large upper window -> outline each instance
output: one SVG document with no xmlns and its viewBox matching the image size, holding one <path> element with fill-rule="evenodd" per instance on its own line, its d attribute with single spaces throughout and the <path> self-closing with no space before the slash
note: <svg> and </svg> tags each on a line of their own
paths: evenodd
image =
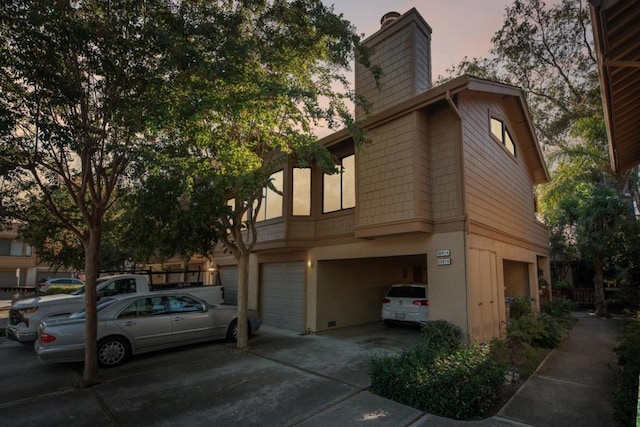
<svg viewBox="0 0 640 427">
<path fill-rule="evenodd" d="M 270 176 L 271 185 L 275 188 L 265 187 L 263 190 L 263 197 L 262 204 L 259 211 L 256 214 L 256 221 L 262 221 L 274 218 L 282 217 L 283 213 L 283 198 L 282 194 L 283 184 L 283 171 L 281 170 L 274 173 Z"/>
<path fill-rule="evenodd" d="M 18 257 L 22 256 L 29 257 L 32 255 L 32 250 L 31 246 L 19 240 L 0 239 L 0 256 L 16 256 Z"/>
<path fill-rule="evenodd" d="M 293 168 L 293 197 L 292 214 L 295 216 L 309 216 L 311 213 L 311 168 Z"/>
<path fill-rule="evenodd" d="M 355 207 L 355 155 L 351 155 L 340 159 L 338 166 L 339 172 L 330 175 L 324 173 L 323 186 L 323 213 L 332 212 Z"/>
<path fill-rule="evenodd" d="M 505 124 L 502 120 L 491 117 L 491 123 L 490 123 L 492 135 L 498 139 L 513 156 L 516 156 L 516 152 L 515 145 L 511 136 Z"/>
</svg>

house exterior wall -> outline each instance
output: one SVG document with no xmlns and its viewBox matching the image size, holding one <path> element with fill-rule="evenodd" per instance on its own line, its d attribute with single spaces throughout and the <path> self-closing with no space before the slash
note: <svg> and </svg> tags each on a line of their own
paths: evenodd
<svg viewBox="0 0 640 427">
<path fill-rule="evenodd" d="M 369 135 L 371 141 L 362 147 L 356 155 L 358 172 L 357 193 L 357 227 L 364 230 L 389 224 L 420 218 L 427 219 L 424 207 L 416 203 L 416 192 L 425 187 L 424 176 L 415 177 L 416 167 L 420 165 L 420 157 L 416 157 L 416 127 L 417 113 L 412 113 L 372 130 Z"/>
<path fill-rule="evenodd" d="M 489 120 L 492 115 L 502 118 L 510 129 L 516 128 L 509 114 L 497 97 L 468 92 L 460 94 L 458 107 L 463 119 L 464 149 L 462 162 L 464 169 L 466 213 L 472 226 L 471 231 L 483 234 L 488 236 L 502 234 L 504 239 L 514 239 L 546 252 L 548 247 L 548 231 L 535 219 L 535 211 L 532 179 L 521 156 L 518 141 L 515 140 L 517 154 L 515 158 L 497 141 L 490 135 Z"/>
</svg>

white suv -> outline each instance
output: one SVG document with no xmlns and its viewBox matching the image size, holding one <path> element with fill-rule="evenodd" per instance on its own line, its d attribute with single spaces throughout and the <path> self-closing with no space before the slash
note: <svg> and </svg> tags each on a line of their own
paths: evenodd
<svg viewBox="0 0 640 427">
<path fill-rule="evenodd" d="M 407 323 L 420 324 L 428 321 L 429 308 L 428 291 L 427 285 L 422 283 L 413 283 L 409 284 L 394 284 L 388 291 L 383 301 L 382 308 L 382 318 L 386 326 L 393 326 L 397 323 Z"/>
</svg>

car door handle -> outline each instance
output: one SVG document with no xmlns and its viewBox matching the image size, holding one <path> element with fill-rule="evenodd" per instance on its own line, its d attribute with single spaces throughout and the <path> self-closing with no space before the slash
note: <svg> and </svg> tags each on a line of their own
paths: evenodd
<svg viewBox="0 0 640 427">
<path fill-rule="evenodd" d="M 124 323 L 123 326 L 132 326 L 136 324 L 136 322 L 132 321 L 128 321 Z"/>
<path fill-rule="evenodd" d="M 175 316 L 173 320 L 176 321 L 180 321 L 184 319 L 182 316 L 177 316 L 176 318 Z"/>
</svg>

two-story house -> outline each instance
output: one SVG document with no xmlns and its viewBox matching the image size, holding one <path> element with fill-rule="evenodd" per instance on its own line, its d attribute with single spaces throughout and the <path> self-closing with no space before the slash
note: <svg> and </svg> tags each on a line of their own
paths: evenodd
<svg viewBox="0 0 640 427">
<path fill-rule="evenodd" d="M 448 320 L 460 326 L 472 342 L 483 341 L 502 335 L 508 314 L 507 297 L 527 295 L 539 301 L 539 278 L 550 279 L 548 229 L 536 219 L 533 186 L 548 181 L 548 174 L 521 89 L 464 75 L 437 87 L 431 87 L 431 28 L 414 8 L 401 16 L 393 13 L 385 15 L 381 29 L 364 42 L 373 50 L 373 61 L 381 66 L 384 74 L 379 88 L 364 69 L 356 67 L 356 90 L 370 101 L 372 108 L 364 123 L 370 142 L 356 148 L 349 134 L 343 130 L 320 140 L 339 160 L 341 173 L 326 176 L 318 169 L 289 164 L 271 176 L 283 195 L 268 190 L 259 220 L 259 242 L 249 264 L 249 306 L 260 311 L 264 324 L 310 334 L 380 320 L 381 303 L 388 287 L 393 283 L 426 282 L 429 288 L 430 318 Z M 227 299 L 233 300 L 233 289 L 238 280 L 234 258 L 219 253 L 216 258 Z"/>
</svg>

